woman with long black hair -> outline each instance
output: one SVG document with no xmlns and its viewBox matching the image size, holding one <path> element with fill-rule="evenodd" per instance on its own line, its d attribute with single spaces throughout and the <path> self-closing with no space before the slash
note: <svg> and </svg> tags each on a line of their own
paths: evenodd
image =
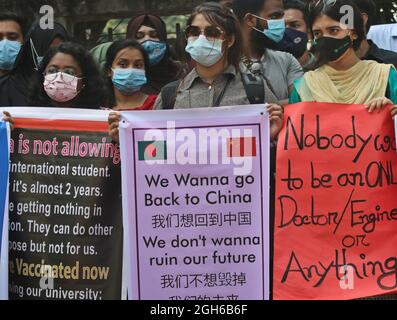
<svg viewBox="0 0 397 320">
<path fill-rule="evenodd" d="M 361 61 L 356 52 L 365 36 L 363 20 L 359 9 L 352 0 L 319 0 L 312 2 L 309 6 L 309 27 L 312 33 L 314 41 L 313 49 L 316 55 L 317 63 L 314 71 L 307 72 L 303 77 L 295 82 L 290 98 L 290 103 L 295 103 L 303 101 L 310 101 L 349 104 L 364 104 L 370 112 L 380 109 L 387 105 L 397 104 L 397 72 L 393 65 L 380 64 L 374 61 Z M 346 14 L 343 8 L 352 8 L 352 15 L 349 21 L 346 20 Z"/>
<path fill-rule="evenodd" d="M 65 42 L 55 47 L 51 48 L 45 56 L 39 68 L 30 90 L 29 101 L 30 106 L 50 107 L 98 109 L 106 105 L 106 90 L 102 76 L 91 54 L 81 45 L 69 42 Z"/>
<path fill-rule="evenodd" d="M 116 111 L 137 110 L 152 110 L 157 96 L 145 94 L 142 90 L 143 86 L 147 83 L 146 71 L 149 67 L 149 63 L 147 54 L 143 47 L 136 41 L 132 39 L 127 39 L 114 42 L 107 51 L 107 56 L 105 66 L 109 96 L 108 107 Z"/>
</svg>

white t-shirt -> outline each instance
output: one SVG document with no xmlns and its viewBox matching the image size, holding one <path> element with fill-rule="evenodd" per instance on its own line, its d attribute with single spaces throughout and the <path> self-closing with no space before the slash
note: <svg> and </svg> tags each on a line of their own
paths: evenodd
<svg viewBox="0 0 397 320">
<path fill-rule="evenodd" d="M 367 38 L 371 40 L 380 48 L 397 52 L 397 23 L 389 24 L 372 26 L 367 36 Z"/>
</svg>

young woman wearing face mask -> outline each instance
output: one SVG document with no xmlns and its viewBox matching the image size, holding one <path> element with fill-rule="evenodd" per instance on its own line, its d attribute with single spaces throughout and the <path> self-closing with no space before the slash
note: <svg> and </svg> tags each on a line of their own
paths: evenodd
<svg viewBox="0 0 397 320">
<path fill-rule="evenodd" d="M 117 111 L 140 110 L 152 110 L 157 96 L 155 95 L 147 95 L 141 91 L 142 87 L 147 83 L 146 72 L 149 63 L 147 54 L 143 47 L 135 40 L 130 39 L 114 42 L 107 52 L 107 60 L 105 66 L 108 78 L 108 86 L 110 89 L 110 105 L 113 110 Z M 119 112 L 111 112 L 109 116 L 109 134 L 114 141 L 118 141 L 118 127 L 121 117 Z"/>
<path fill-rule="evenodd" d="M 77 108 L 92 109 L 98 109 L 106 104 L 106 89 L 101 75 L 94 60 L 89 52 L 83 46 L 69 42 L 65 42 L 58 46 L 52 47 L 44 57 L 35 78 L 32 81 L 32 85 L 29 94 L 29 105 L 41 107 Z M 14 121 L 10 112 L 4 112 L 3 119 L 13 125 Z"/>
<path fill-rule="evenodd" d="M 143 14 L 132 18 L 128 25 L 127 32 L 127 39 L 136 39 L 143 47 L 148 55 L 149 63 L 146 71 L 148 82 L 142 89 L 142 92 L 150 95 L 154 94 L 158 94 L 165 85 L 182 77 L 185 72 L 185 66 L 182 64 L 171 59 L 169 47 L 166 42 L 167 38 L 166 26 L 163 20 L 158 16 L 151 14 Z"/>
<path fill-rule="evenodd" d="M 47 107 L 78 108 L 97 109 L 104 106 L 106 101 L 106 92 L 104 82 L 95 62 L 89 52 L 83 46 L 70 42 L 66 42 L 52 48 L 44 57 L 30 91 L 30 98 L 29 104 L 33 106 Z"/>
<path fill-rule="evenodd" d="M 113 43 L 107 52 L 107 58 L 105 66 L 105 70 L 107 74 L 110 100 L 108 105 L 115 111 L 138 110 L 152 110 L 157 96 L 155 95 L 147 95 L 141 91 L 142 87 L 147 83 L 146 72 L 148 65 L 148 58 L 146 53 L 142 46 L 135 40 L 130 39 L 128 40 L 123 40 Z"/>
<path fill-rule="evenodd" d="M 353 104 L 365 104 L 370 113 L 387 105 L 397 103 L 397 73 L 392 65 L 379 64 L 373 61 L 361 61 L 356 54 L 356 50 L 364 37 L 363 21 L 359 10 L 351 0 L 319 0 L 309 7 L 309 21 L 314 40 L 314 49 L 317 60 L 318 69 L 306 73 L 304 77 L 295 82 L 293 91 L 290 97 L 290 103 L 295 103 L 303 101 L 311 101 Z M 344 6 L 350 6 L 354 10 L 353 25 L 349 26 L 340 22 L 345 20 L 345 11 L 340 9 Z"/>
</svg>

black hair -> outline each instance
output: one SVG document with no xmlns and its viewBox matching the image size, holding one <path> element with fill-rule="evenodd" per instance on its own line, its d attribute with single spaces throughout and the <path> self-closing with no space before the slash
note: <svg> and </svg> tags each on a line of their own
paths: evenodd
<svg viewBox="0 0 397 320">
<path fill-rule="evenodd" d="M 354 29 L 357 35 L 357 39 L 353 41 L 353 47 L 356 51 L 360 47 L 361 43 L 366 37 L 364 30 L 364 25 L 362 16 L 360 11 L 356 4 L 351 0 L 336 0 L 329 2 L 322 0 L 318 1 L 320 2 L 311 2 L 317 4 L 315 5 L 308 4 L 309 13 L 308 16 L 308 26 L 311 31 L 313 36 L 313 25 L 315 20 L 319 17 L 323 15 L 327 16 L 336 21 L 343 21 L 346 17 L 346 13 L 343 9 L 342 11 L 341 8 L 347 6 L 353 8 L 353 23 Z"/>
<path fill-rule="evenodd" d="M 377 16 L 377 7 L 374 1 L 372 0 L 354 0 L 355 3 L 361 12 L 362 13 L 366 13 L 368 17 L 368 21 L 366 25 L 366 32 L 367 34 L 372 25 L 376 23 L 378 17 Z"/>
<path fill-rule="evenodd" d="M 108 92 L 108 98 L 107 105 L 110 107 L 114 107 L 116 103 L 114 93 L 114 86 L 112 80 L 108 75 L 112 68 L 112 65 L 118 53 L 122 50 L 127 48 L 131 48 L 136 49 L 141 52 L 144 59 L 146 73 L 149 68 L 149 61 L 147 53 L 139 42 L 133 39 L 126 39 L 117 41 L 116 41 L 111 45 L 107 51 L 106 57 L 106 61 L 104 69 L 107 86 Z"/>
<path fill-rule="evenodd" d="M 263 9 L 265 2 L 265 0 L 233 0 L 232 7 L 232 9 L 234 13 L 240 21 L 241 22 L 242 22 L 247 13 L 257 14 Z"/>
<path fill-rule="evenodd" d="M 305 23 L 308 25 L 308 16 L 307 7 L 305 3 L 300 0 L 285 0 L 283 1 L 284 5 L 284 10 L 294 9 L 302 12 Z"/>
<path fill-rule="evenodd" d="M 236 67 L 238 70 L 241 59 L 242 53 L 242 36 L 240 24 L 236 17 L 230 9 L 218 3 L 214 2 L 208 2 L 198 6 L 194 9 L 192 14 L 189 18 L 187 22 L 188 27 L 192 23 L 197 15 L 202 14 L 206 20 L 212 24 L 221 28 L 225 33 L 226 39 L 227 39 L 233 36 L 235 37 L 235 42 L 226 52 L 228 64 Z"/>
<path fill-rule="evenodd" d="M 32 85 L 29 93 L 29 105 L 46 107 L 53 106 L 53 103 L 46 93 L 43 86 L 45 70 L 50 62 L 57 53 L 61 53 L 70 55 L 76 60 L 82 71 L 83 83 L 84 87 L 73 102 L 73 108 L 97 109 L 104 106 L 106 101 L 106 90 L 102 76 L 97 65 L 92 56 L 86 48 L 78 44 L 70 42 L 65 42 L 57 46 L 50 48 L 46 55 L 44 57 L 41 65 L 32 82 Z"/>
<path fill-rule="evenodd" d="M 7 12 L 1 12 L 0 15 L 0 21 L 13 21 L 17 23 L 20 26 L 22 34 L 25 37 L 27 30 L 27 22 L 25 18 L 25 17 L 22 16 L 15 13 L 6 11 Z"/>
</svg>

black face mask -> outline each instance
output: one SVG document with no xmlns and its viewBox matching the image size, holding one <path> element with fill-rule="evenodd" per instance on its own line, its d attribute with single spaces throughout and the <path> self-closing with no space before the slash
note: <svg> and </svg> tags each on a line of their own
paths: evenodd
<svg viewBox="0 0 397 320">
<path fill-rule="evenodd" d="M 341 39 L 330 37 L 323 37 L 314 41 L 313 50 L 320 55 L 320 58 L 325 60 L 331 62 L 335 61 L 342 57 L 353 44 L 349 34 L 347 36 Z"/>
<path fill-rule="evenodd" d="M 282 41 L 277 44 L 277 50 L 286 52 L 290 53 L 295 56 L 298 60 L 304 54 L 307 49 L 308 38 L 307 34 L 297 30 L 289 28 L 286 28 L 284 36 Z"/>
</svg>

